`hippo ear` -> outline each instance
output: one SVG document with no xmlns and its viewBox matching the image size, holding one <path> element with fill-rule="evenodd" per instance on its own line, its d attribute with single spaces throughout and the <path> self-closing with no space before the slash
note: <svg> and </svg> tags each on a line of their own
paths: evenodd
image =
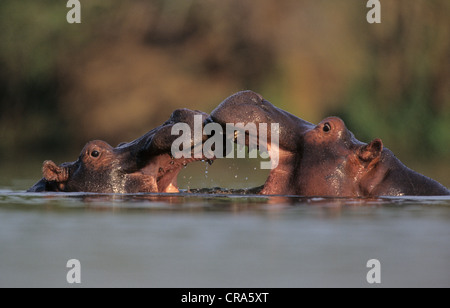
<svg viewBox="0 0 450 308">
<path fill-rule="evenodd" d="M 44 178 L 48 181 L 64 182 L 68 180 L 68 173 L 66 168 L 57 166 L 53 161 L 44 161 L 42 169 Z"/>
<path fill-rule="evenodd" d="M 371 143 L 360 148 L 359 153 L 359 157 L 362 161 L 366 162 L 370 162 L 377 158 L 381 155 L 383 148 L 383 144 L 381 140 L 381 139 L 376 138 L 378 139 L 374 139 Z"/>
</svg>

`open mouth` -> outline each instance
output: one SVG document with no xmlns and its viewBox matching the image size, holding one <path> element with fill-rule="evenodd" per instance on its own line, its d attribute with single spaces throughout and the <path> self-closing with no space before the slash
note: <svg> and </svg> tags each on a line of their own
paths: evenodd
<svg viewBox="0 0 450 308">
<path fill-rule="evenodd" d="M 180 171 L 190 163 L 198 161 L 206 161 L 212 165 L 214 157 L 209 159 L 203 153 L 202 148 L 203 142 L 207 140 L 207 136 L 203 135 L 203 122 L 209 115 L 202 112 L 184 109 L 175 111 L 169 120 L 158 128 L 156 132 L 143 137 L 134 142 L 131 148 L 137 149 L 138 164 L 136 169 L 135 167 L 128 169 L 129 173 L 128 177 L 137 179 L 138 184 L 132 190 L 142 192 L 175 193 L 179 192 L 178 183 L 177 179 Z M 126 144 L 124 148 L 127 156 L 130 151 Z"/>
<path fill-rule="evenodd" d="M 260 138 L 260 132 L 258 129 L 257 133 L 248 133 L 240 131 L 234 131 L 237 133 L 232 135 L 224 144 L 228 144 L 233 141 L 235 147 L 232 151 L 224 148 L 223 154 L 219 157 L 215 157 L 210 163 L 218 159 L 224 160 L 243 159 L 257 159 L 252 165 L 259 169 L 258 174 L 265 177 L 264 185 L 256 187 L 246 187 L 242 190 L 231 189 L 230 191 L 236 191 L 236 193 L 245 193 L 272 195 L 277 194 L 277 187 L 281 186 L 286 187 L 290 187 L 290 176 L 292 173 L 292 167 L 295 156 L 294 154 L 281 148 L 277 142 L 272 143 L 270 139 Z M 228 123 L 224 123 L 217 119 L 213 122 L 224 126 Z M 222 188 L 221 193 L 227 192 L 230 190 Z M 264 169 L 269 169 L 268 173 L 263 170 Z M 242 149 L 240 154 L 238 148 Z M 255 172 L 253 169 L 248 172 Z"/>
<path fill-rule="evenodd" d="M 215 109 L 210 114 L 205 123 L 216 123 L 225 128 L 231 125 L 243 127 L 252 131 L 250 133 L 245 130 L 234 135 L 233 143 L 244 144 L 250 149 L 255 149 L 260 152 L 267 152 L 270 160 L 264 167 L 261 164 L 261 169 L 271 169 L 260 194 L 276 194 L 282 186 L 285 192 L 287 187 L 291 187 L 293 173 L 292 168 L 295 158 L 295 153 L 299 152 L 299 145 L 302 144 L 302 136 L 304 132 L 314 127 L 314 125 L 276 107 L 266 100 L 260 95 L 251 91 L 241 91 L 227 98 Z M 243 137 L 239 141 L 239 134 Z"/>
<path fill-rule="evenodd" d="M 205 161 L 212 165 L 214 159 L 209 159 L 205 157 L 197 158 L 181 158 L 177 159 L 172 156 L 168 154 L 162 154 L 157 157 L 147 166 L 141 171 L 144 174 L 149 174 L 153 175 L 157 189 L 157 192 L 162 193 L 175 193 L 179 192 L 178 181 L 178 176 L 181 170 L 187 166 L 190 163 L 197 161 Z"/>
</svg>

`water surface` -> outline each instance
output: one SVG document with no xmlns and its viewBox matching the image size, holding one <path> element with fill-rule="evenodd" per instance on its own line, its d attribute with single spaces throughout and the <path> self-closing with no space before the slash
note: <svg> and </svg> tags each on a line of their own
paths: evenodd
<svg viewBox="0 0 450 308">
<path fill-rule="evenodd" d="M 450 287 L 450 197 L 355 199 L 283 197 L 266 197 L 254 195 L 213 194 L 140 194 L 130 195 L 63 193 L 32 194 L 3 188 L 0 192 L 0 287 L 71 287 L 66 280 L 68 259 L 78 259 L 81 263 L 81 287 L 374 287 L 366 281 L 368 259 L 378 259 L 381 263 L 381 287 Z"/>
</svg>

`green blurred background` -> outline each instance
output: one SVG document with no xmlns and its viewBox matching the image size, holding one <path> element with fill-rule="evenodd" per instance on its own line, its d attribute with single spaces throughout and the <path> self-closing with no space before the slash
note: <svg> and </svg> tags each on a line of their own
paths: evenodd
<svg viewBox="0 0 450 308">
<path fill-rule="evenodd" d="M 113 144 L 132 140 L 165 121 L 174 109 L 185 107 L 209 112 L 230 94 L 245 89 L 257 91 L 274 104 L 306 120 L 316 123 L 326 116 L 335 115 L 342 117 L 359 140 L 367 142 L 378 136 L 407 165 L 450 186 L 450 17 L 450 0 L 382 1 L 381 24 L 367 24 L 366 0 L 327 1 L 319 0 L 300 1 L 296 0 L 155 0 L 151 1 L 97 0 L 81 1 L 82 24 L 68 24 L 66 20 L 66 1 L 40 0 L 1 0 L 0 8 L 0 180 L 27 178 L 39 179 L 41 161 L 51 159 L 58 163 L 75 160 L 86 142 L 93 139 L 101 139 Z M 258 180 L 245 180 L 255 168 L 254 163 L 237 171 L 238 162 L 221 163 L 216 167 L 216 178 L 228 178 L 235 186 L 254 185 Z M 210 173 L 208 181 L 211 185 L 225 185 L 211 180 L 214 175 Z M 202 166 L 200 174 L 204 181 L 206 167 Z M 261 183 L 263 176 L 253 172 Z"/>
</svg>

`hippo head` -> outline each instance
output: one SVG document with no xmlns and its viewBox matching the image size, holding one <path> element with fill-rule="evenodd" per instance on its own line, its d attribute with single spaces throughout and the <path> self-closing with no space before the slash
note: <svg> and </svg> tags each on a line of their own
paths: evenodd
<svg viewBox="0 0 450 308">
<path fill-rule="evenodd" d="M 184 123 L 193 129 L 194 123 L 194 116 L 201 116 L 204 120 L 208 115 L 202 112 L 185 109 L 180 109 L 173 112 L 168 121 L 132 142 L 120 144 L 116 147 L 112 147 L 107 142 L 97 140 L 87 143 L 81 152 L 79 158 L 75 162 L 65 163 L 58 165 L 51 161 L 44 161 L 43 166 L 43 178 L 29 190 L 33 192 L 42 191 L 114 193 L 161 192 L 178 192 L 177 186 L 177 176 L 180 170 L 190 162 L 204 158 L 181 158 L 175 159 L 171 154 L 172 142 L 180 136 L 172 133 L 172 127 L 178 123 Z"/>
<path fill-rule="evenodd" d="M 342 196 L 351 197 L 381 195 L 428 194 L 449 194 L 448 190 L 438 183 L 407 168 L 387 149 L 383 148 L 383 142 L 378 138 L 368 144 L 358 141 L 346 127 L 343 121 L 336 117 L 328 117 L 316 125 L 312 124 L 274 106 L 260 95 L 251 91 L 244 91 L 235 94 L 226 99 L 212 112 L 206 122 L 214 122 L 224 126 L 228 123 L 241 123 L 245 125 L 249 123 L 265 123 L 269 124 L 278 123 L 279 127 L 279 143 L 277 148 L 279 159 L 278 165 L 272 169 L 261 192 L 263 194 L 301 195 L 308 196 Z"/>
<path fill-rule="evenodd" d="M 302 156 L 297 165 L 299 176 L 294 180 L 294 184 L 298 192 L 304 195 L 313 196 L 350 196 L 354 197 L 370 195 L 370 183 L 375 183 L 373 170 L 380 160 L 383 152 L 383 142 L 379 139 L 375 139 L 368 144 L 363 143 L 357 140 L 354 136 L 346 127 L 344 123 L 340 118 L 334 117 L 328 117 L 312 128 L 303 133 Z"/>
</svg>

